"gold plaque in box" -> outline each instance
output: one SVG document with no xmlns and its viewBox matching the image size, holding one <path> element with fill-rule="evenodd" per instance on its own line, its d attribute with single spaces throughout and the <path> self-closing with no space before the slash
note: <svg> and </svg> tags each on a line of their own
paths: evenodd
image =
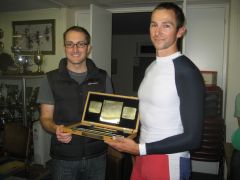
<svg viewBox="0 0 240 180">
<path fill-rule="evenodd" d="M 100 117 L 100 121 L 102 122 L 106 122 L 114 124 L 119 124 L 121 116 L 123 106 L 123 102 L 116 101 L 105 100 L 104 99 L 103 106 Z"/>
<path fill-rule="evenodd" d="M 92 113 L 100 113 L 101 111 L 102 103 L 97 101 L 90 101 L 90 103 L 88 111 Z"/>
<path fill-rule="evenodd" d="M 138 129 L 139 123 L 139 117 L 138 104 L 139 102 L 137 97 L 117 95 L 113 94 L 94 92 L 89 92 L 86 101 L 83 114 L 81 121 L 75 124 L 64 127 L 65 132 L 70 132 L 74 134 L 88 137 L 96 139 L 105 140 L 119 136 L 127 137 L 132 138 L 136 137 Z"/>
<path fill-rule="evenodd" d="M 124 107 L 123 110 L 122 117 L 126 119 L 134 120 L 135 118 L 137 109 L 133 107 Z"/>
</svg>

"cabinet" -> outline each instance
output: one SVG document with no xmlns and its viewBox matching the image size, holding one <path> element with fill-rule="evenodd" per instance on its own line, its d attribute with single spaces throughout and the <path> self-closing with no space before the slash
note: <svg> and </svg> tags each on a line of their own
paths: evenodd
<svg viewBox="0 0 240 180">
<path fill-rule="evenodd" d="M 224 153 L 225 131 L 225 122 L 223 118 L 222 117 L 222 100 L 223 98 L 222 93 L 223 95 L 222 90 L 220 87 L 216 86 L 210 86 L 212 87 L 207 87 L 205 98 L 205 110 L 203 127 L 202 142 L 200 149 L 197 150 L 193 152 L 191 152 L 191 156 L 192 160 L 198 161 L 213 162 L 218 162 L 219 164 L 218 169 L 218 173 L 219 179 L 223 179 L 224 169 Z"/>
<path fill-rule="evenodd" d="M 30 75 L 32 76 L 27 75 L 25 76 L 17 75 L 15 76 L 1 76 L 0 79 L 0 118 L 1 122 L 0 123 L 3 128 L 3 126 L 5 121 L 19 121 L 23 123 L 25 127 L 26 126 L 33 121 L 38 119 L 38 107 L 36 103 L 40 82 L 40 81 L 43 76 L 41 75 Z"/>
<path fill-rule="evenodd" d="M 30 143 L 30 158 L 33 158 L 35 164 L 45 165 L 45 164 L 50 158 L 49 154 L 50 148 L 50 139 L 51 137 L 42 127 L 39 120 L 39 110 L 38 105 L 36 102 L 38 94 L 40 83 L 44 75 L 40 75 L 22 76 L 19 75 L 15 76 L 0 76 L 0 100 L 1 98 L 0 105 L 0 117 L 2 128 L 1 132 L 3 132 L 4 123 L 9 121 L 20 122 L 25 126 L 29 127 L 31 131 L 30 137 L 32 137 Z"/>
</svg>

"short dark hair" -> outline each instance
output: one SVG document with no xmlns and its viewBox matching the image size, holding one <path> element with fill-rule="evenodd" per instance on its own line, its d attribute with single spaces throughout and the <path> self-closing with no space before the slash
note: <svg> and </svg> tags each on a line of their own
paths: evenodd
<svg viewBox="0 0 240 180">
<path fill-rule="evenodd" d="M 156 11 L 157 10 L 165 9 L 169 10 L 173 10 L 175 12 L 177 25 L 177 29 L 178 29 L 183 26 L 184 26 L 185 22 L 185 16 L 182 10 L 179 6 L 174 3 L 168 2 L 163 2 L 156 6 L 152 12 L 152 13 Z"/>
<path fill-rule="evenodd" d="M 86 38 L 87 44 L 90 44 L 91 38 L 89 32 L 84 28 L 80 26 L 73 26 L 69 27 L 64 33 L 63 36 L 63 40 L 65 43 L 66 35 L 69 31 L 75 31 L 80 32 L 85 34 Z"/>
</svg>

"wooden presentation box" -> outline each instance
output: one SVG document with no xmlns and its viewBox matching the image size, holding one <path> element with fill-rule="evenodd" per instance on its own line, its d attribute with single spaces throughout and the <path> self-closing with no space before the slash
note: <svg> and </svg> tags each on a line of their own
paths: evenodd
<svg viewBox="0 0 240 180">
<path fill-rule="evenodd" d="M 217 71 L 201 71 L 201 73 L 202 75 L 206 86 L 216 86 L 217 84 Z"/>
<path fill-rule="evenodd" d="M 101 140 L 106 140 L 110 138 L 121 137 L 125 137 L 132 138 L 136 137 L 138 131 L 139 121 L 139 112 L 138 107 L 139 101 L 137 97 L 127 96 L 95 92 L 89 92 L 86 101 L 82 118 L 81 122 L 65 127 L 64 130 L 66 132 L 70 132 L 74 134 L 88 137 Z"/>
</svg>

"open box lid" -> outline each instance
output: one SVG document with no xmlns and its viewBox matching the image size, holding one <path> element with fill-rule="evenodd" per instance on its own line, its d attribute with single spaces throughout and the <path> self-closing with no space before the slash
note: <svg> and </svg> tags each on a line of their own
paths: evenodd
<svg viewBox="0 0 240 180">
<path fill-rule="evenodd" d="M 129 96 L 125 96 L 113 94 L 94 92 L 88 92 L 81 123 L 90 126 L 95 126 L 99 127 L 108 128 L 121 131 L 130 134 L 137 133 L 138 128 L 139 124 L 139 111 L 138 109 L 139 101 L 137 97 Z"/>
</svg>

